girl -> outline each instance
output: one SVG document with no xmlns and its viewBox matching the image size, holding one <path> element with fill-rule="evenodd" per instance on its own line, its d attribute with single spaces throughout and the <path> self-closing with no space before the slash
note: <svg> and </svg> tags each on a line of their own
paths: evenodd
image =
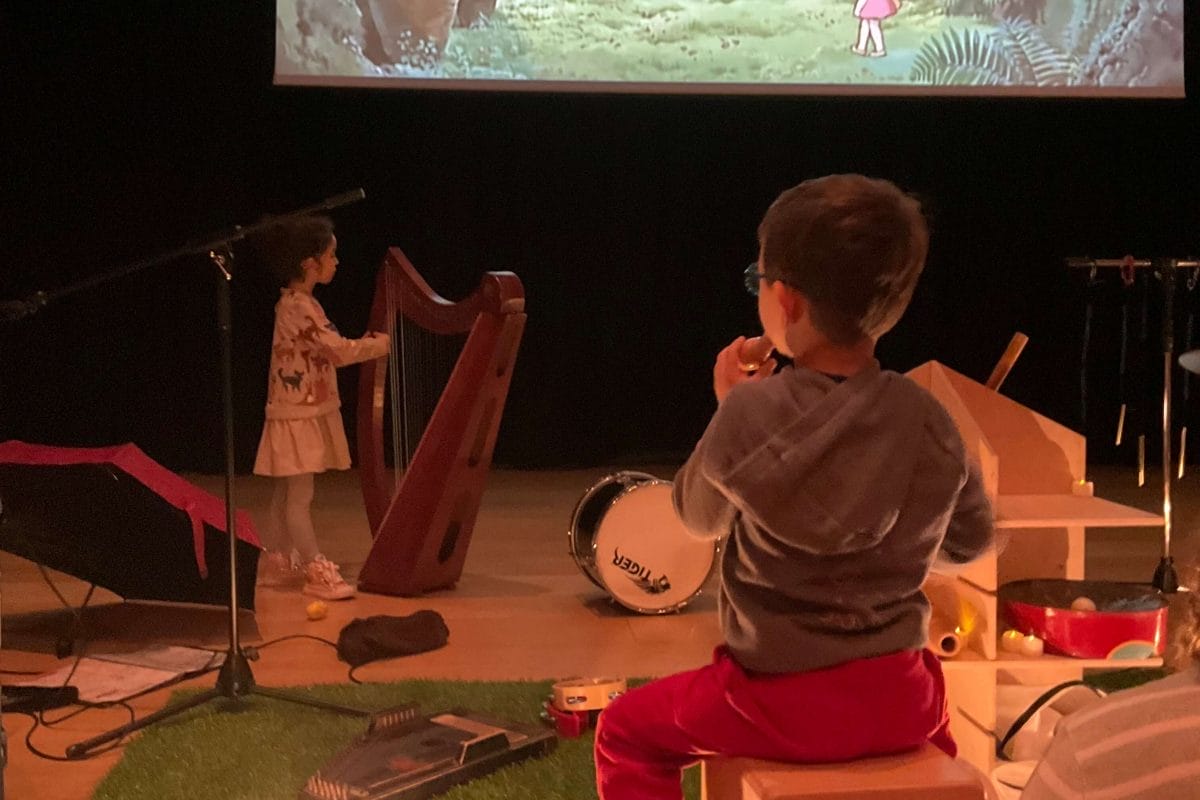
<svg viewBox="0 0 1200 800">
<path fill-rule="evenodd" d="M 338 567 L 319 553 L 310 514 L 315 472 L 350 468 L 350 458 L 341 415 L 335 368 L 387 355 L 390 337 L 377 332 L 355 340 L 342 338 L 312 294 L 315 285 L 331 283 L 338 264 L 332 222 L 323 216 L 289 217 L 266 227 L 255 237 L 263 256 L 283 287 L 276 307 L 265 421 L 253 473 L 276 478 L 269 520 L 262 533 L 267 551 L 260 585 L 281 586 L 303 582 L 303 593 L 327 600 L 345 599 L 354 596 L 354 590 L 340 575 Z"/>
<path fill-rule="evenodd" d="M 900 9 L 900 0 L 857 0 L 854 10 L 854 16 L 859 19 L 859 30 L 857 43 L 851 47 L 852 52 L 862 56 L 879 57 L 887 56 L 882 29 L 882 20 L 893 16 Z M 868 38 L 874 47 L 874 51 L 868 54 Z"/>
</svg>

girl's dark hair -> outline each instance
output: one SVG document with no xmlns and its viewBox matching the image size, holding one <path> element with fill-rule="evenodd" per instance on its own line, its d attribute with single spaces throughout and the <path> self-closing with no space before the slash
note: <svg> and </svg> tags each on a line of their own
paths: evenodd
<svg viewBox="0 0 1200 800">
<path fill-rule="evenodd" d="M 1193 662 L 1200 663 L 1200 541 L 1192 544 L 1193 554 L 1182 557 L 1178 575 L 1181 591 L 1172 597 L 1168 615 L 1169 627 L 1173 632 L 1169 637 L 1169 642 L 1165 658 L 1165 666 L 1175 670 L 1184 670 Z"/>
<path fill-rule="evenodd" d="M 302 216 L 264 220 L 265 225 L 249 237 L 251 245 L 262 261 L 271 272 L 281 286 L 286 286 L 292 281 L 303 277 L 302 263 L 308 258 L 320 256 L 333 241 L 334 231 L 332 220 L 323 216 Z"/>
</svg>

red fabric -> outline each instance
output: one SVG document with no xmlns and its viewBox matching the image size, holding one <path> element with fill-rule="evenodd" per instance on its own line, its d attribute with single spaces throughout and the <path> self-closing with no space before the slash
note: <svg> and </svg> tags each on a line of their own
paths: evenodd
<svg viewBox="0 0 1200 800">
<path fill-rule="evenodd" d="M 723 646 L 716 649 L 712 665 L 651 682 L 618 698 L 599 715 L 595 740 L 597 787 L 601 800 L 677 800 L 681 797 L 680 770 L 702 757 L 720 755 L 802 763 L 842 761 L 914 750 L 929 741 L 953 757 L 958 750 L 950 735 L 944 679 L 938 659 L 929 651 L 907 651 L 870 659 L 857 660 L 824 670 L 778 675 L 747 675 Z"/>
<path fill-rule="evenodd" d="M 118 467 L 158 494 L 165 500 L 186 513 L 191 521 L 194 553 L 200 575 L 207 579 L 208 573 L 204 549 L 203 525 L 207 524 L 222 532 L 226 532 L 226 507 L 224 501 L 195 486 L 151 459 L 134 444 L 97 448 L 74 448 L 37 445 L 11 440 L 0 444 L 0 462 L 36 465 L 63 465 L 97 463 L 107 463 Z M 261 548 L 253 522 L 247 512 L 238 510 L 234 518 L 238 539 Z"/>
</svg>

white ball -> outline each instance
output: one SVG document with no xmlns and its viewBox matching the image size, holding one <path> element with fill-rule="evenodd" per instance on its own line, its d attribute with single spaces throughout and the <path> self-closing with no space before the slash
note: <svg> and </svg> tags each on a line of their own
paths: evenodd
<svg viewBox="0 0 1200 800">
<path fill-rule="evenodd" d="M 1071 604 L 1071 609 L 1077 611 L 1097 611 L 1096 603 L 1086 596 L 1081 596 L 1074 599 Z"/>
</svg>

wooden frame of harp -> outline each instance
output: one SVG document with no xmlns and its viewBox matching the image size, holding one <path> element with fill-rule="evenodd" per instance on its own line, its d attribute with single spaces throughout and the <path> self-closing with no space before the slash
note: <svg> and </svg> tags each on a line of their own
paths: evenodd
<svg viewBox="0 0 1200 800">
<path fill-rule="evenodd" d="M 363 363 L 360 373 L 357 427 L 359 468 L 365 505 L 374 541 L 357 581 L 361 591 L 407 596 L 454 586 L 460 577 L 479 508 L 525 322 L 523 286 L 512 272 L 486 272 L 477 290 L 456 304 L 437 296 L 398 247 L 389 248 L 377 278 L 368 329 L 393 333 L 392 353 L 402 346 L 394 337 L 398 315 L 426 331 L 440 335 L 466 335 L 466 340 L 433 412 L 403 471 L 398 448 L 393 444 L 396 481 L 385 463 L 384 410 L 389 373 L 386 358 Z"/>
</svg>

